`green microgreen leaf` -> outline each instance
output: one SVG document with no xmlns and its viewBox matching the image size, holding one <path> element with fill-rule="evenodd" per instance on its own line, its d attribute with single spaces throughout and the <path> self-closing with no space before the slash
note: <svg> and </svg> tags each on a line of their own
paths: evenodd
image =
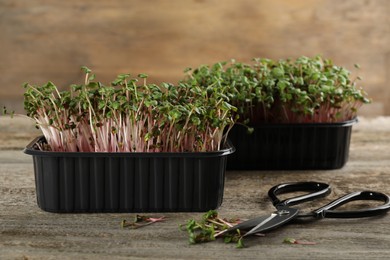
<svg viewBox="0 0 390 260">
<path fill-rule="evenodd" d="M 142 73 L 137 75 L 139 76 L 137 77 L 142 78 L 146 78 L 149 76 L 146 74 Z"/>
<path fill-rule="evenodd" d="M 87 74 L 87 73 L 91 73 L 91 70 L 85 66 L 82 66 L 81 69 L 83 72 Z"/>
</svg>

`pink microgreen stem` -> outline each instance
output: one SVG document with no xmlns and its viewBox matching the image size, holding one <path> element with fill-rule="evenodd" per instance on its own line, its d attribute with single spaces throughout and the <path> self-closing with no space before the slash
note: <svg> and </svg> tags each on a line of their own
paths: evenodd
<svg viewBox="0 0 390 260">
<path fill-rule="evenodd" d="M 292 244 L 308 245 L 315 245 L 318 243 L 314 242 L 300 240 L 297 240 L 293 238 L 285 238 L 283 242 L 285 243 Z"/>
<path fill-rule="evenodd" d="M 126 220 L 122 220 L 121 224 L 122 228 L 129 227 L 133 229 L 135 229 L 143 227 L 159 222 L 162 222 L 166 220 L 165 216 L 160 217 L 156 218 L 152 217 L 148 217 L 137 215 L 135 219 L 135 221 L 131 222 L 128 223 Z"/>
</svg>

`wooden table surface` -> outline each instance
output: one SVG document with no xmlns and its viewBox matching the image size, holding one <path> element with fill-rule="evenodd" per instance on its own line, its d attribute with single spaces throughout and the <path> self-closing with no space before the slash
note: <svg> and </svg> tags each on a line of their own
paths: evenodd
<svg viewBox="0 0 390 260">
<path fill-rule="evenodd" d="M 165 222 L 134 230 L 122 229 L 120 225 L 123 219 L 132 219 L 136 213 L 108 214 L 59 214 L 44 212 L 36 205 L 36 198 L 32 158 L 22 153 L 22 149 L 31 139 L 39 134 L 30 121 L 24 118 L 9 119 L 2 117 L 0 124 L 0 259 L 51 259 L 55 258 L 68 259 L 141 258 L 186 259 L 190 258 L 211 259 L 255 259 L 388 259 L 390 252 L 390 213 L 384 216 L 360 219 L 324 219 L 307 223 L 295 222 L 266 234 L 266 237 L 252 237 L 245 240 L 245 249 L 237 249 L 234 244 L 224 244 L 221 240 L 197 245 L 189 245 L 186 232 L 180 231 L 178 226 L 190 218 L 200 219 L 203 213 L 154 213 L 148 215 L 168 217 Z M 380 191 L 390 194 L 390 117 L 380 117 L 371 119 L 361 118 L 359 123 L 353 127 L 349 161 L 343 169 L 328 171 L 227 171 L 223 204 L 218 210 L 221 217 L 231 218 L 235 217 L 248 218 L 268 213 L 274 210 L 267 198 L 267 190 L 277 183 L 296 181 L 317 181 L 326 182 L 332 185 L 331 195 L 319 201 L 321 205 L 348 192 L 368 189 Z M 315 242 L 316 245 L 287 244 L 282 242 L 286 237 Z M 317 203 L 308 203 L 307 207 L 316 207 Z"/>
</svg>

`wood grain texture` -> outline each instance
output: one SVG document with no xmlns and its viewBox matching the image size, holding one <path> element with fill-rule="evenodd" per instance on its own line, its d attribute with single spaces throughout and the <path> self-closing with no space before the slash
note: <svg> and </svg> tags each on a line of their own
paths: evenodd
<svg viewBox="0 0 390 260">
<path fill-rule="evenodd" d="M 363 69 L 359 73 L 365 80 L 361 83 L 376 102 L 362 110 L 362 115 L 390 115 L 390 90 L 388 86 L 390 71 L 390 2 L 386 0 L 279 0 L 237 0 L 194 0 L 148 1 L 96 0 L 92 1 L 0 0 L 0 103 L 21 111 L 20 101 L 23 91 L 20 84 L 27 81 L 37 85 L 52 80 L 62 88 L 82 80 L 80 66 L 87 65 L 98 74 L 98 79 L 107 83 L 119 73 L 148 73 L 154 82 L 168 81 L 175 82 L 181 78 L 183 69 L 233 58 L 247 62 L 254 57 L 282 58 L 321 54 L 332 59 L 338 64 L 353 70 L 353 63 L 359 63 Z"/>
<path fill-rule="evenodd" d="M 2 117 L 0 121 L 0 259 L 106 259 L 129 259 L 265 259 L 387 259 L 390 252 L 390 215 L 361 219 L 325 219 L 308 223 L 296 222 L 269 233 L 264 237 L 253 237 L 246 240 L 247 248 L 241 250 L 232 245 L 218 241 L 200 245 L 189 245 L 187 234 L 179 230 L 178 226 L 191 218 L 199 219 L 203 213 L 153 213 L 154 216 L 166 215 L 167 221 L 136 230 L 121 229 L 120 224 L 122 219 L 131 219 L 136 214 L 55 214 L 41 211 L 36 204 L 34 176 L 31 157 L 20 152 L 30 139 L 38 134 L 31 127 L 31 122 L 20 118 L 12 120 Z M 267 192 L 270 187 L 281 182 L 304 181 L 318 181 L 330 183 L 333 187 L 330 196 L 314 203 L 310 203 L 305 206 L 313 209 L 348 192 L 370 189 L 390 193 L 389 183 L 390 177 L 390 117 L 381 117 L 373 119 L 361 118 L 359 123 L 353 127 L 349 161 L 345 167 L 339 170 L 325 171 L 227 171 L 223 203 L 219 210 L 220 216 L 228 218 L 240 217 L 248 218 L 265 214 L 274 210 L 267 197 Z M 317 242 L 316 245 L 294 245 L 282 243 L 285 237 Z M 10 138 L 15 141 L 9 143 Z"/>
</svg>

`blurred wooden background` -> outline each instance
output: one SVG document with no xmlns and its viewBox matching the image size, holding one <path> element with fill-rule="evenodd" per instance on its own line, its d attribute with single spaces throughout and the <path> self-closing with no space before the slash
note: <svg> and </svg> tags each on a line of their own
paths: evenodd
<svg viewBox="0 0 390 260">
<path fill-rule="evenodd" d="M 365 116 L 390 115 L 390 11 L 390 1 L 386 0 L 190 0 L 153 0 L 149 1 L 135 0 L 72 0 L 62 1 L 40 0 L 0 0 L 0 104 L 22 112 L 22 82 L 41 84 L 50 80 L 62 88 L 66 88 L 69 84 L 82 82 L 81 66 L 85 65 L 91 68 L 102 82 L 108 83 L 119 73 L 148 73 L 151 81 L 157 82 L 166 81 L 175 82 L 183 76 L 182 69 L 234 58 L 248 63 L 252 57 L 282 58 L 321 54 L 334 60 L 336 64 L 354 70 L 354 62 L 362 65 L 358 75 L 363 77 L 362 85 L 375 102 L 364 108 L 360 114 Z"/>
</svg>

